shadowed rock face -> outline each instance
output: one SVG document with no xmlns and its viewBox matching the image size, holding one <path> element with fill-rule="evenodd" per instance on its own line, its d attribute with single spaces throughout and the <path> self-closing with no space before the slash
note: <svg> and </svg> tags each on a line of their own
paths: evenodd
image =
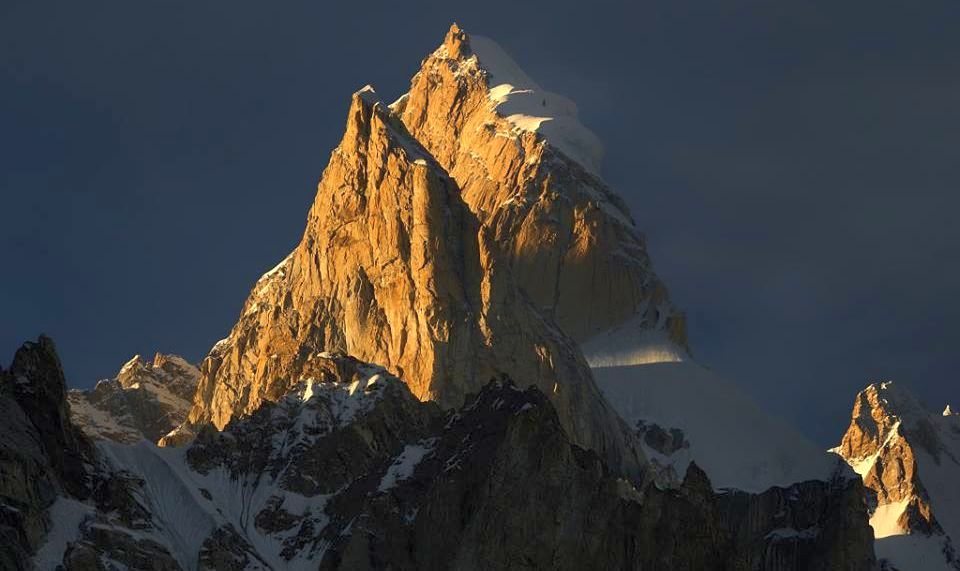
<svg viewBox="0 0 960 571">
<path fill-rule="evenodd" d="M 0 546 L 0 569 L 28 569 L 28 557 L 39 545 L 52 524 L 44 513 L 62 493 L 85 499 L 90 494 L 90 484 L 84 465 L 92 457 L 92 449 L 70 422 L 65 398 L 66 390 L 62 368 L 53 343 L 49 338 L 42 336 L 35 342 L 25 343 L 16 353 L 8 371 L 0 370 Z"/>
<path fill-rule="evenodd" d="M 531 146 L 530 154 L 510 157 L 529 168 L 546 153 L 555 158 L 538 166 L 522 186 L 525 197 L 538 185 L 548 187 L 533 217 L 518 211 L 493 219 L 471 202 L 484 192 L 499 196 L 507 185 L 477 188 L 463 172 L 455 176 L 408 127 L 422 87 L 419 75 L 402 111 L 387 108 L 369 87 L 353 95 L 344 136 L 323 174 L 302 241 L 284 261 L 257 282 L 228 338 L 217 344 L 201 366 L 201 378 L 187 425 L 162 441 L 164 445 L 187 441 L 196 427 L 208 422 L 221 429 L 236 415 L 249 414 L 264 403 L 277 400 L 303 378 L 303 369 L 313 356 L 334 350 L 383 365 L 404 380 L 418 398 L 454 408 L 492 376 L 503 374 L 532 381 L 551 399 L 566 430 L 577 444 L 599 451 L 612 466 L 635 474 L 643 462 L 630 433 L 602 397 L 575 341 L 556 320 L 608 327 L 643 309 L 650 312 L 650 327 L 663 326 L 670 310 L 665 292 L 651 271 L 640 239 L 617 199 L 595 178 L 535 137 L 512 135 L 511 143 Z M 533 284 L 559 280 L 570 290 L 569 308 L 593 317 L 561 318 L 560 305 L 533 291 Z M 625 303 L 624 315 L 611 316 L 584 298 L 587 285 L 612 289 L 593 292 L 590 297 Z M 548 256 L 561 256 L 546 266 L 530 260 L 535 245 Z M 562 243 L 542 238 L 560 219 Z M 479 86 L 485 81 L 473 58 L 467 65 Z M 506 239 L 512 235 L 525 236 L 522 248 Z M 496 137 L 475 142 L 477 146 L 502 143 Z M 621 279 L 610 273 L 615 266 L 630 275 Z M 424 113 L 435 112 L 425 101 Z M 433 131 L 418 123 L 417 131 Z M 447 88 L 438 84 L 438 97 Z"/>
<path fill-rule="evenodd" d="M 507 381 L 489 384 L 466 408 L 447 415 L 443 431 L 432 431 L 431 452 L 417 463 L 409 478 L 397 482 L 384 494 L 378 478 L 358 480 L 330 502 L 336 514 L 325 534 L 332 542 L 321 569 L 515 569 L 871 569 L 874 563 L 862 489 L 857 479 L 802 483 L 787 489 L 774 488 L 760 495 L 741 493 L 715 494 L 705 474 L 693 465 L 679 489 L 661 490 L 654 486 L 639 489 L 611 473 L 597 455 L 570 444 L 549 401 L 534 387 L 522 392 Z"/>
<path fill-rule="evenodd" d="M 28 568 L 38 546 L 45 550 L 41 569 L 61 565 L 68 570 L 131 568 L 167 570 L 192 569 L 564 569 L 869 570 L 874 564 L 863 493 L 858 479 L 806 482 L 757 494 L 714 491 L 706 475 L 693 464 L 678 488 L 666 490 L 617 476 L 597 454 L 572 444 L 551 401 L 535 385 L 523 391 L 506 378 L 491 381 L 459 410 L 444 413 L 436 404 L 415 399 L 407 385 L 381 368 L 343 355 L 327 354 L 312 359 L 307 382 L 247 417 L 231 421 L 221 433 L 207 426 L 186 449 L 157 448 L 145 441 L 133 446 L 101 440 L 94 455 L 82 434 L 58 442 L 82 462 L 55 466 L 42 444 L 11 456 L 9 438 L 19 432 L 35 443 L 61 435 L 48 413 L 65 409 L 65 401 L 36 400 L 24 409 L 8 394 L 9 382 L 37 388 L 33 395 L 58 393 L 52 344 L 27 347 L 40 353 L 4 373 L 0 405 L 20 413 L 0 417 L 3 517 L 0 532 L 7 541 L 0 553 L 5 568 Z M 61 477 L 78 474 L 81 488 L 64 487 Z M 35 478 L 13 481 L 8 475 L 31 471 Z M 65 433 L 76 432 L 66 416 L 60 416 Z M 10 519 L 11 501 L 16 501 L 18 520 Z"/>
</svg>

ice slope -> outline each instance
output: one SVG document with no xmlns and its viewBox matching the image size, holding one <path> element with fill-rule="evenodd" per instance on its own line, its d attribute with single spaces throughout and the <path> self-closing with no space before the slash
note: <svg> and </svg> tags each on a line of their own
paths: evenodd
<svg viewBox="0 0 960 571">
<path fill-rule="evenodd" d="M 326 496 L 307 498 L 282 489 L 270 475 L 234 476 L 224 469 L 217 469 L 203 475 L 191 469 L 187 461 L 185 448 L 159 448 L 144 440 L 135 446 L 103 441 L 99 446 L 114 468 L 123 470 L 145 481 L 144 500 L 151 512 L 155 529 L 142 533 L 166 547 L 185 570 L 197 569 L 197 556 L 204 542 L 218 527 L 231 525 L 272 568 L 294 570 L 315 568 L 320 554 L 313 553 L 287 560 L 280 555 L 285 537 L 263 533 L 255 527 L 254 516 L 273 498 L 279 498 L 286 507 L 297 505 L 303 509 L 322 510 Z"/>
<path fill-rule="evenodd" d="M 878 538 L 875 542 L 875 552 L 878 560 L 885 559 L 899 571 L 955 571 L 956 567 L 951 567 L 945 560 L 944 551 L 944 536 L 926 536 L 922 534 L 913 534 L 911 535 L 894 535 L 882 538 Z"/>
<path fill-rule="evenodd" d="M 774 486 L 784 486 L 812 479 L 827 480 L 839 469 L 846 466 L 838 456 L 825 452 L 790 427 L 764 413 L 753 400 L 735 386 L 697 363 L 688 360 L 613 367 L 593 367 L 595 380 L 608 400 L 627 422 L 633 426 L 639 421 L 659 424 L 663 429 L 680 428 L 690 445 L 667 456 L 648 449 L 651 459 L 672 468 L 681 478 L 691 460 L 704 469 L 716 489 L 733 488 L 751 492 L 760 492 Z"/>
<path fill-rule="evenodd" d="M 189 472 L 184 459 L 185 449 L 158 448 L 145 440 L 132 446 L 103 441 L 98 446 L 114 468 L 124 470 L 143 480 L 145 500 L 149 507 L 157 530 L 150 538 L 165 546 L 183 568 L 189 570 L 197 568 L 196 554 L 200 552 L 203 541 L 223 522 L 223 518 L 214 511 L 214 507 L 203 499 L 198 488 L 189 486 L 183 475 Z"/>
<path fill-rule="evenodd" d="M 956 547 L 960 539 L 960 415 L 942 416 L 930 415 L 936 428 L 940 447 L 935 456 L 923 448 L 916 453 L 920 478 L 930 498 L 930 502 L 933 507 L 934 515 L 947 535 L 951 537 Z"/>
</svg>

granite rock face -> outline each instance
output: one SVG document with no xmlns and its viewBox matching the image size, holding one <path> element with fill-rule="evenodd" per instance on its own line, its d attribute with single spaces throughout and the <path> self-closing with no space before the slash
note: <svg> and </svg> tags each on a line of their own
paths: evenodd
<svg viewBox="0 0 960 571">
<path fill-rule="evenodd" d="M 144 439 L 154 443 L 185 421 L 189 412 L 199 376 L 199 370 L 180 356 L 157 353 L 152 362 L 145 361 L 138 355 L 123 365 L 115 378 L 99 381 L 92 390 L 69 390 L 68 397 L 72 421 L 91 438 L 112 440 L 117 442 L 134 443 Z"/>
<path fill-rule="evenodd" d="M 409 89 L 392 107 L 413 137 L 418 140 L 456 182 L 465 203 L 502 251 L 524 293 L 578 343 L 636 317 L 642 330 L 661 333 L 680 346 L 686 346 L 685 320 L 671 305 L 666 288 L 653 271 L 642 234 L 637 230 L 626 204 L 593 172 L 590 155 L 599 153 L 600 142 L 576 120 L 574 103 L 539 88 L 495 43 L 486 38 L 472 39 L 454 24 L 441 46 L 424 60 Z M 529 117 L 534 111 L 544 117 Z"/>
</svg>

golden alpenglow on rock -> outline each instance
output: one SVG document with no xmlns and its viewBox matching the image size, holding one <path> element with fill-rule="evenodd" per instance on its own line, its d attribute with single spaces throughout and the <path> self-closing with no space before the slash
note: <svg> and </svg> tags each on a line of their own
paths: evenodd
<svg viewBox="0 0 960 571">
<path fill-rule="evenodd" d="M 454 24 L 440 48 L 430 55 L 412 81 L 410 92 L 388 107 L 368 85 L 353 95 L 343 138 L 323 173 L 302 240 L 293 252 L 257 282 L 229 336 L 213 348 L 201 366 L 201 377 L 188 423 L 163 440 L 166 445 L 190 439 L 195 427 L 208 422 L 222 429 L 233 417 L 280 398 L 302 378 L 311 361 L 328 352 L 345 353 L 385 367 L 405 381 L 418 398 L 454 408 L 494 377 L 509 376 L 521 385 L 536 384 L 553 400 L 563 425 L 576 443 L 602 452 L 615 466 L 629 470 L 642 461 L 626 428 L 599 393 L 578 344 L 626 322 L 684 351 L 683 317 L 672 309 L 664 286 L 654 274 L 643 241 L 622 201 L 587 167 L 593 135 L 578 123 L 572 103 L 554 94 L 540 92 L 541 110 L 556 117 L 520 117 L 509 90 L 540 90 L 490 40 L 472 40 Z M 490 53 L 488 66 L 473 44 Z"/>
<path fill-rule="evenodd" d="M 577 121 L 575 104 L 564 97 L 541 90 L 494 41 L 484 38 L 470 39 L 454 24 L 442 46 L 425 59 L 407 94 L 391 106 L 411 133 L 458 184 L 463 201 L 489 231 L 513 269 L 516 279 L 527 296 L 578 343 L 639 315 L 644 329 L 662 331 L 677 345 L 686 346 L 683 318 L 670 305 L 666 289 L 654 273 L 641 236 L 624 202 L 594 172 L 603 149 L 598 139 Z"/>
<path fill-rule="evenodd" d="M 876 540 L 876 553 L 898 569 L 960 570 L 960 556 L 955 543 L 960 536 L 960 417 L 929 410 L 907 389 L 889 381 L 873 383 L 859 393 L 855 400 L 850 424 L 839 446 L 832 450 L 841 455 L 862 478 L 864 485 L 872 492 L 870 521 Z"/>
</svg>

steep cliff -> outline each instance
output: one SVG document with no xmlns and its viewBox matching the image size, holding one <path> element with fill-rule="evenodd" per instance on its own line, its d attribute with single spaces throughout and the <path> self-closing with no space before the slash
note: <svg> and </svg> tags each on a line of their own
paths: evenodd
<svg viewBox="0 0 960 571">
<path fill-rule="evenodd" d="M 454 24 L 441 46 L 424 60 L 409 89 L 392 107 L 407 128 L 458 184 L 464 201 L 480 222 L 489 229 L 494 244 L 505 254 L 522 289 L 537 307 L 541 308 L 569 335 L 580 343 L 628 321 L 635 322 L 634 335 L 650 337 L 635 342 L 662 340 L 686 347 L 684 317 L 671 306 L 666 288 L 653 272 L 643 236 L 639 233 L 624 201 L 597 176 L 603 147 L 594 135 L 578 122 L 575 104 L 564 97 L 541 89 L 494 41 L 483 37 L 470 38 Z"/>
<path fill-rule="evenodd" d="M 34 552 L 43 544 L 50 541 L 49 534 L 55 523 L 48 510 L 55 506 L 61 496 L 84 498 L 90 495 L 91 485 L 85 466 L 92 461 L 93 450 L 79 432 L 70 422 L 65 396 L 66 388 L 61 365 L 52 341 L 43 335 L 35 342 L 25 343 L 16 353 L 9 370 L 0 369 L 0 547 L 0 569 L 28 569 Z"/>
</svg>

